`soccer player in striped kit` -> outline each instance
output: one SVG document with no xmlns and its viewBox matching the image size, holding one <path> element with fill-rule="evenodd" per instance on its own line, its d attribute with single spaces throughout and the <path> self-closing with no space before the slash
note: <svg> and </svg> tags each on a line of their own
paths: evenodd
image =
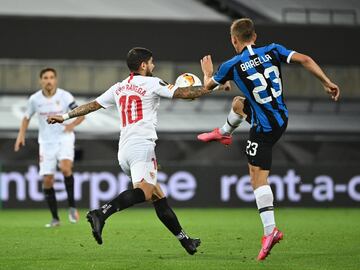
<svg viewBox="0 0 360 270">
<path fill-rule="evenodd" d="M 222 64 L 214 75 L 211 56 L 205 56 L 201 61 L 204 74 L 204 84 L 207 89 L 212 89 L 218 85 L 232 80 L 246 98 L 238 96 L 234 98 L 231 110 L 223 127 L 215 129 L 211 132 L 198 135 L 198 139 L 205 142 L 217 141 L 225 145 L 231 144 L 233 132 L 245 119 L 251 123 L 251 128 L 245 151 L 248 159 L 249 171 L 257 205 L 264 228 L 264 235 L 262 239 L 262 246 L 257 258 L 261 261 L 265 259 L 274 245 L 283 238 L 283 233 L 276 228 L 274 215 L 273 194 L 267 179 L 271 168 L 272 158 L 272 148 L 286 130 L 288 119 L 288 111 L 284 102 L 280 67 L 282 63 L 299 63 L 321 82 L 326 92 L 331 96 L 334 101 L 338 100 L 340 91 L 338 86 L 332 83 L 315 61 L 308 56 L 288 49 L 281 45 L 273 43 L 262 47 L 254 46 L 257 37 L 253 22 L 247 18 L 233 21 L 230 31 L 232 44 L 237 54 L 232 58 Z"/>
</svg>

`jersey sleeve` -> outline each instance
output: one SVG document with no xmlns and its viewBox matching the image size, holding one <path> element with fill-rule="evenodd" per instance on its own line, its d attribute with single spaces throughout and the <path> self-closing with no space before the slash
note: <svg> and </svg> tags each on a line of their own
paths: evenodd
<svg viewBox="0 0 360 270">
<path fill-rule="evenodd" d="M 67 93 L 66 98 L 67 110 L 70 111 L 76 108 L 77 107 L 78 107 L 77 103 L 76 103 L 75 99 L 71 93 Z"/>
<path fill-rule="evenodd" d="M 25 117 L 28 119 L 30 119 L 36 112 L 36 107 L 35 105 L 33 96 L 32 96 L 28 99 L 26 109 L 24 116 Z"/>
<path fill-rule="evenodd" d="M 226 81 L 233 80 L 233 65 L 228 61 L 229 62 L 224 62 L 224 63 L 220 65 L 218 69 L 212 78 L 213 81 L 217 84 L 224 84 Z"/>
<path fill-rule="evenodd" d="M 290 62 L 292 56 L 295 52 L 294 50 L 290 50 L 279 44 L 274 44 L 276 51 L 277 51 L 281 62 L 287 63 L 291 63 Z"/>
<path fill-rule="evenodd" d="M 154 93 L 159 96 L 167 98 L 173 98 L 174 93 L 178 87 L 178 86 L 173 85 L 166 82 L 158 78 L 157 77 L 154 81 L 153 90 Z"/>
<path fill-rule="evenodd" d="M 115 101 L 114 95 L 114 91 L 115 91 L 118 85 L 119 84 L 115 84 L 102 94 L 98 97 L 96 98 L 96 102 L 100 104 L 105 109 L 110 107 L 116 104 Z"/>
</svg>

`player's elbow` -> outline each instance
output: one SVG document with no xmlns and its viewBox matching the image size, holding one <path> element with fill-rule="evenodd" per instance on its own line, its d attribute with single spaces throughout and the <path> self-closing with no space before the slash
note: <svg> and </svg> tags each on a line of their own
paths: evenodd
<svg viewBox="0 0 360 270">
<path fill-rule="evenodd" d="M 314 61 L 310 56 L 306 55 L 302 55 L 299 62 L 304 66 L 310 65 L 310 64 L 314 62 Z"/>
</svg>

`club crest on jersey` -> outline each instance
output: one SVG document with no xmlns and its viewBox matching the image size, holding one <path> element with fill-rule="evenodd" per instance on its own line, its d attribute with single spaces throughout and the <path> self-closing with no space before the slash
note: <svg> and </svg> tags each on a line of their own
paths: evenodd
<svg viewBox="0 0 360 270">
<path fill-rule="evenodd" d="M 155 179 L 155 173 L 154 172 L 150 172 L 150 177 L 153 179 Z"/>
</svg>

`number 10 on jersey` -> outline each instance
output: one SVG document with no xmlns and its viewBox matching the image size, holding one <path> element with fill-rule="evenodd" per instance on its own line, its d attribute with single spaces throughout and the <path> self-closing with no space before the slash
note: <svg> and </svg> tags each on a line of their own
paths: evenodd
<svg viewBox="0 0 360 270">
<path fill-rule="evenodd" d="M 132 124 L 137 122 L 143 119 L 143 115 L 142 102 L 141 98 L 138 96 L 134 95 L 128 96 L 124 95 L 120 97 L 119 102 L 121 109 L 122 126 L 124 127 L 128 124 Z"/>
</svg>

